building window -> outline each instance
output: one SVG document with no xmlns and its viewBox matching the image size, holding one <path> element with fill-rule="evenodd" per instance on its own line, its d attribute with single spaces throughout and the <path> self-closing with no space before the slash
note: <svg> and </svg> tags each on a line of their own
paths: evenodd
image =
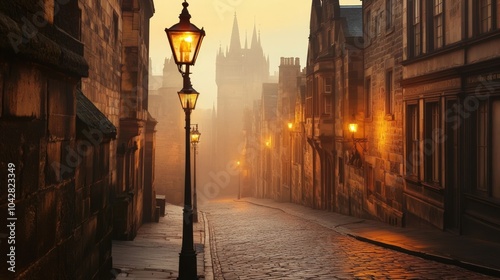
<svg viewBox="0 0 500 280">
<path fill-rule="evenodd" d="M 421 16 L 421 0 L 409 0 L 409 5 L 408 6 L 410 10 L 410 16 L 409 21 L 411 24 L 410 29 L 411 27 L 410 37 L 409 39 L 411 43 L 410 46 L 412 56 L 417 56 L 421 54 L 422 48 L 422 40 L 421 33 L 422 35 L 421 24 L 422 19 Z"/>
<path fill-rule="evenodd" d="M 332 101 L 331 103 L 332 98 L 331 95 L 325 95 L 323 96 L 324 110 L 324 114 L 331 114 L 332 112 Z"/>
<path fill-rule="evenodd" d="M 434 39 L 434 49 L 437 49 L 442 47 L 444 43 L 444 27 L 443 4 L 443 0 L 434 0 L 433 11 Z"/>
<path fill-rule="evenodd" d="M 374 37 L 380 36 L 381 30 L 381 14 L 378 13 L 378 10 L 375 15 L 375 20 L 374 24 L 375 32 Z"/>
<path fill-rule="evenodd" d="M 337 173 L 339 180 L 339 184 L 343 184 L 344 180 L 344 162 L 342 157 L 339 157 L 338 160 L 338 175 Z"/>
<path fill-rule="evenodd" d="M 306 117 L 310 118 L 312 115 L 313 102 L 312 98 L 313 94 L 313 84 L 312 80 L 310 80 L 307 82 L 306 95 Z"/>
<path fill-rule="evenodd" d="M 393 26 L 393 1 L 391 0 L 386 0 L 386 29 L 391 29 Z"/>
<path fill-rule="evenodd" d="M 314 77 L 314 89 L 315 89 L 313 93 L 314 94 L 313 101 L 313 113 L 315 116 L 319 115 L 319 111 L 320 105 L 318 85 L 319 85 L 318 78 L 319 77 Z"/>
<path fill-rule="evenodd" d="M 407 123 L 407 130 L 406 134 L 407 136 L 406 167 L 406 175 L 413 177 L 418 178 L 419 162 L 419 132 L 418 109 L 418 104 L 409 104 L 406 109 Z"/>
<path fill-rule="evenodd" d="M 365 30 L 365 34 L 367 34 L 366 42 L 369 42 L 372 37 L 373 39 L 372 30 L 372 25 L 371 20 L 372 22 L 371 11 L 369 10 L 367 10 L 365 18 L 365 27 L 364 25 Z"/>
<path fill-rule="evenodd" d="M 480 191 L 486 192 L 487 188 L 487 169 L 488 147 L 487 142 L 488 136 L 487 134 L 488 126 L 487 122 L 488 118 L 487 106 L 487 102 L 482 102 L 479 107 L 477 113 L 477 119 L 476 123 L 477 133 L 476 152 L 477 156 L 477 177 L 476 188 Z"/>
<path fill-rule="evenodd" d="M 481 102 L 475 114 L 475 119 L 472 123 L 475 133 L 475 150 L 471 150 L 471 154 L 476 156 L 475 166 L 476 170 L 475 191 L 479 194 L 489 197 L 500 198 L 500 173 L 495 171 L 500 170 L 500 99 L 496 99 L 489 102 L 487 101 Z"/>
<path fill-rule="evenodd" d="M 480 23 L 480 33 L 485 33 L 491 31 L 492 27 L 492 0 L 479 0 L 479 13 L 480 19 L 479 17 Z"/>
<path fill-rule="evenodd" d="M 332 91 L 332 78 L 325 78 L 324 83 L 325 92 L 326 94 L 330 94 Z"/>
<path fill-rule="evenodd" d="M 492 120 L 491 131 L 492 155 L 491 166 L 490 170 L 500 170 L 500 99 L 493 100 L 491 109 L 492 113 L 491 120 Z M 492 188 L 491 193 L 494 198 L 500 199 L 500 172 L 492 172 Z"/>
<path fill-rule="evenodd" d="M 371 77 L 368 77 L 365 81 L 365 116 L 366 118 L 370 118 L 372 115 L 372 100 L 371 81 Z"/>
<path fill-rule="evenodd" d="M 424 127 L 424 135 L 425 139 L 424 144 L 424 177 L 426 182 L 433 184 L 438 184 L 440 181 L 440 129 L 439 102 L 428 102 L 425 104 Z"/>
<path fill-rule="evenodd" d="M 66 1 L 64 5 L 53 5 L 54 9 L 53 13 L 54 17 L 53 23 L 58 27 L 73 37 L 79 40 L 81 39 L 81 10 L 78 5 L 78 1 Z"/>
<path fill-rule="evenodd" d="M 393 71 L 391 70 L 386 73 L 386 92 L 385 105 L 386 115 L 390 115 L 394 114 L 394 95 L 393 76 Z"/>
</svg>

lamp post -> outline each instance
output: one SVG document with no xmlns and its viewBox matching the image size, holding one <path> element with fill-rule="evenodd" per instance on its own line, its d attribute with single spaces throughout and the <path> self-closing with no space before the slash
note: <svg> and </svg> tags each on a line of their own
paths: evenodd
<svg viewBox="0 0 500 280">
<path fill-rule="evenodd" d="M 292 122 L 288 122 L 288 124 L 290 139 L 289 144 L 290 148 L 289 159 L 290 163 L 289 178 L 289 186 L 290 190 L 289 198 L 289 202 L 292 202 L 292 153 L 293 149 L 292 144 L 292 134 L 293 124 Z"/>
<path fill-rule="evenodd" d="M 237 165 L 239 170 L 238 171 L 238 200 L 242 199 L 241 198 L 241 162 L 239 161 L 237 161 Z"/>
<path fill-rule="evenodd" d="M 196 164 L 197 148 L 201 134 L 198 130 L 198 124 L 194 124 L 191 130 L 191 143 L 193 147 L 193 155 L 194 161 L 193 166 L 194 170 L 193 179 L 193 222 L 197 223 L 198 221 L 197 204 L 197 197 L 196 176 Z"/>
<path fill-rule="evenodd" d="M 196 252 L 194 248 L 193 229 L 193 212 L 191 200 L 191 178 L 190 155 L 190 117 L 192 110 L 194 110 L 199 93 L 192 87 L 189 75 L 189 71 L 190 65 L 194 65 L 204 36 L 205 36 L 205 31 L 190 23 L 191 16 L 187 8 L 189 5 L 185 0 L 182 4 L 183 8 L 179 18 L 179 23 L 165 29 L 173 55 L 174 59 L 183 78 L 183 87 L 178 93 L 181 105 L 185 113 L 185 142 L 186 146 L 185 167 L 185 175 L 183 221 L 182 246 L 179 256 L 179 270 L 178 279 L 197 279 L 197 269 Z M 181 67 L 184 66 L 184 71 Z"/>
</svg>

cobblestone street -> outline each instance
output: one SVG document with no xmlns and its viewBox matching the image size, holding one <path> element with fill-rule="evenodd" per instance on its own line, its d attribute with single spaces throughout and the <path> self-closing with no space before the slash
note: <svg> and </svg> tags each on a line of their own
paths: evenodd
<svg viewBox="0 0 500 280">
<path fill-rule="evenodd" d="M 218 200 L 204 206 L 209 223 L 215 279 L 382 279 L 493 279 L 493 278 L 458 267 L 420 258 L 362 242 L 333 230 L 275 209 L 254 205 L 249 203 L 230 200 Z"/>
</svg>

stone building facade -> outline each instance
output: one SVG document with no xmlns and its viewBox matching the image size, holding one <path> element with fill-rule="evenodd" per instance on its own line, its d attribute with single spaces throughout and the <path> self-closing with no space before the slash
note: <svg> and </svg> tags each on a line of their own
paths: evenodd
<svg viewBox="0 0 500 280">
<path fill-rule="evenodd" d="M 147 112 L 148 100 L 149 58 L 148 54 L 149 44 L 149 20 L 154 12 L 154 3 L 150 0 L 130 0 L 124 1 L 109 0 L 105 1 L 79 1 L 81 17 L 81 39 L 85 46 L 84 55 L 89 64 L 89 77 L 82 80 L 82 91 L 106 116 L 118 128 L 116 141 L 110 142 L 110 170 L 114 219 L 114 238 L 132 240 L 143 221 L 153 221 L 155 208 L 154 183 L 150 169 L 145 169 L 144 166 L 152 166 L 153 156 L 146 156 L 146 151 L 154 150 L 153 134 L 146 138 L 147 132 L 154 133 L 154 121 Z"/>
<path fill-rule="evenodd" d="M 334 210 L 344 213 L 354 213 L 353 209 L 362 204 L 362 196 L 356 195 L 360 190 L 360 184 L 356 182 L 360 166 L 350 164 L 355 153 L 364 153 L 358 145 L 353 145 L 350 135 L 347 131 L 347 124 L 354 118 L 358 118 L 360 113 L 360 102 L 362 94 L 363 54 L 362 49 L 356 44 L 362 41 L 361 6 L 340 6 L 338 1 L 312 1 L 309 48 L 306 72 L 305 121 L 306 140 L 310 147 L 306 148 L 304 164 L 306 204 L 316 208 Z M 351 173 L 350 167 L 354 167 Z"/>
<path fill-rule="evenodd" d="M 292 183 L 292 147 L 293 127 L 295 120 L 295 106 L 296 98 L 299 92 L 299 79 L 301 71 L 300 68 L 300 59 L 291 57 L 281 57 L 280 61 L 278 79 L 277 114 L 277 123 L 278 137 L 277 141 L 279 141 L 276 152 L 279 156 L 279 174 L 278 191 L 281 201 L 292 201 L 292 191 L 291 187 Z"/>
<path fill-rule="evenodd" d="M 470 235 L 499 242 L 500 222 L 498 214 L 500 210 L 500 180 L 498 175 L 500 154 L 500 73 L 500 1 L 487 0 L 475 1 L 431 1 L 409 0 L 404 2 L 403 35 L 403 106 L 405 121 L 404 137 L 405 183 L 404 195 L 406 203 L 405 207 L 408 223 L 426 224 L 443 230 Z"/>
<path fill-rule="evenodd" d="M 500 2 L 493 0 L 408 0 L 404 1 L 384 0 L 367 0 L 360 6 L 339 6 L 339 1 L 312 0 L 309 44 L 304 87 L 300 92 L 295 107 L 295 115 L 292 160 L 298 162 L 292 167 L 291 201 L 315 208 L 325 209 L 354 216 L 379 220 L 395 226 L 428 227 L 499 242 L 500 221 L 498 217 L 500 190 L 499 168 L 500 88 Z M 262 179 L 273 186 L 256 192 L 258 196 L 282 201 L 285 178 L 278 182 L 266 174 L 288 174 L 282 170 L 288 159 L 283 151 L 289 147 L 283 136 L 284 119 L 279 117 L 273 131 L 266 130 L 265 134 L 281 136 L 281 143 L 271 144 L 271 151 L 277 151 L 282 164 L 267 163 L 266 157 L 272 152 L 262 149 Z M 285 115 L 278 97 L 277 116 Z M 356 131 L 350 131 L 351 124 L 358 127 Z"/>
<path fill-rule="evenodd" d="M 276 134 L 277 112 L 278 84 L 276 83 L 264 83 L 262 86 L 261 111 L 259 128 L 260 134 L 256 137 L 261 145 L 261 149 L 262 153 L 260 159 L 261 159 L 260 168 L 256 169 L 261 171 L 262 178 L 256 183 L 257 195 L 260 197 L 270 198 L 279 200 L 278 192 L 278 169 L 279 165 L 277 147 L 279 144 L 278 138 Z"/>
<path fill-rule="evenodd" d="M 373 218 L 398 226 L 402 226 L 404 221 L 403 208 L 403 123 L 402 90 L 401 86 L 402 74 L 403 36 L 403 5 L 401 1 L 375 0 L 363 2 L 364 32 L 364 44 L 359 46 L 364 50 L 364 82 L 362 83 L 364 91 L 364 100 L 359 107 L 361 114 L 357 114 L 356 122 L 365 125 L 360 127 L 361 131 L 353 136 L 367 138 L 363 161 L 362 172 L 359 177 L 357 190 L 359 199 L 362 203 L 359 208 Z"/>
<path fill-rule="evenodd" d="M 5 1 L 0 4 L 1 31 L 0 80 L 0 125 L 5 133 L 1 135 L 0 163 L 3 172 L 11 166 L 10 176 L 17 181 L 12 186 L 10 207 L 7 192 L 2 195 L 1 209 L 4 216 L 11 207 L 16 218 L 15 241 L 20 245 L 15 247 L 15 272 L 10 275 L 3 261 L 0 278 L 17 279 L 32 279 L 42 277 L 49 279 L 108 279 L 111 268 L 111 240 L 119 226 L 116 204 L 121 175 L 117 154 L 120 142 L 127 128 L 120 120 L 130 108 L 136 108 L 141 119 L 141 138 L 137 140 L 138 153 L 133 162 L 136 193 L 133 211 L 129 211 L 127 221 L 131 226 L 126 238 L 132 238 L 142 222 L 152 220 L 154 213 L 154 174 L 149 171 L 154 163 L 154 120 L 147 117 L 147 59 L 149 20 L 154 10 L 152 1 L 54 1 Z M 122 104 L 125 93 L 140 100 L 135 107 L 127 107 Z M 7 251 L 7 240 L 1 240 L 2 250 Z M 126 93 L 129 84 L 139 88 Z M 134 50 L 134 42 L 142 44 Z M 141 35 L 133 37 L 134 30 Z M 131 22 L 141 25 L 138 29 Z"/>
<path fill-rule="evenodd" d="M 77 1 L 58 1 L 32 2 L 3 1 L 0 5 L 1 31 L 0 79 L 1 109 L 0 126 L 3 132 L 0 137 L 0 162 L 3 177 L 12 179 L 9 191 L 2 194 L 0 208 L 5 221 L 8 208 L 16 219 L 10 232 L 1 236 L 13 236 L 15 240 L 8 249 L 7 239 L 1 241 L 1 250 L 5 252 L 11 251 L 16 255 L 9 257 L 10 264 L 2 260 L 1 278 L 14 279 L 33 279 L 42 276 L 48 279 L 101 279 L 109 277 L 111 266 L 112 209 L 109 204 L 111 176 L 109 172 L 110 144 L 116 136 L 116 128 L 105 116 L 81 91 L 81 79 L 89 75 L 89 65 L 84 57 L 84 46 L 81 41 L 80 24 L 80 10 Z"/>
</svg>

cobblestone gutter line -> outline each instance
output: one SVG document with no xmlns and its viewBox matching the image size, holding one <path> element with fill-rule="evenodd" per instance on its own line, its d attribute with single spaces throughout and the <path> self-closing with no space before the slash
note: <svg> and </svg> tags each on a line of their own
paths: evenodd
<svg viewBox="0 0 500 280">
<path fill-rule="evenodd" d="M 209 238 L 208 239 L 210 243 L 210 254 L 206 254 L 210 256 L 212 261 L 213 279 L 216 280 L 225 280 L 223 276 L 220 263 L 217 252 L 215 232 L 213 226 L 211 226 L 209 221 L 207 217 L 206 221 L 206 225 L 208 225 Z"/>
<path fill-rule="evenodd" d="M 203 263 L 204 261 L 204 278 L 201 279 L 210 280 L 214 280 L 213 270 L 212 257 L 211 253 L 212 251 L 212 246 L 210 240 L 210 235 L 207 217 L 206 218 L 206 213 L 202 212 L 200 212 L 203 223 L 203 233 L 204 255 L 203 253 L 204 258 Z"/>
</svg>

